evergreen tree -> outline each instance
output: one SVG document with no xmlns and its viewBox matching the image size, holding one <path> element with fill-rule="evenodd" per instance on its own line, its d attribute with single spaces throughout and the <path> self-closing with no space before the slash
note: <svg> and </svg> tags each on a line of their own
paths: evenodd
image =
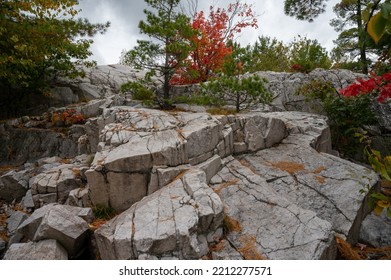
<svg viewBox="0 0 391 280">
<path fill-rule="evenodd" d="M 152 10 L 144 10 L 146 17 L 146 21 L 140 21 L 139 26 L 141 33 L 149 36 L 151 40 L 137 40 L 138 45 L 127 53 L 124 58 L 124 63 L 135 67 L 139 69 L 145 69 L 149 70 L 148 77 L 154 76 L 159 78 L 163 85 L 163 102 L 162 106 L 166 108 L 170 107 L 170 81 L 176 70 L 188 56 L 191 47 L 190 38 L 193 33 L 189 18 L 180 12 L 180 0 L 144 0 Z"/>
<path fill-rule="evenodd" d="M 312 21 L 320 14 L 324 12 L 325 12 L 326 4 L 324 3 L 328 1 L 329 0 L 285 0 L 284 5 L 284 13 L 290 16 L 295 17 L 300 20 L 307 20 L 311 22 Z"/>
<path fill-rule="evenodd" d="M 357 61 L 360 70 L 364 73 L 368 73 L 368 68 L 371 63 L 370 59 L 371 55 L 379 52 L 380 46 L 376 46 L 367 32 L 367 23 L 373 16 L 375 12 L 379 10 L 381 0 L 343 0 L 333 7 L 338 18 L 332 20 L 331 24 L 337 32 L 341 32 L 335 42 L 337 46 L 333 51 L 335 58 L 339 59 L 349 53 L 350 57 L 350 61 Z"/>
</svg>

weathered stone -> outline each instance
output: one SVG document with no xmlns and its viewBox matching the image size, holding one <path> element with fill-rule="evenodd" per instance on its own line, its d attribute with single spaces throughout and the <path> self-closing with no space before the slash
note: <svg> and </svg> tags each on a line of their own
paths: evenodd
<svg viewBox="0 0 391 280">
<path fill-rule="evenodd" d="M 310 148 L 301 145 L 288 137 L 286 140 L 287 144 L 282 144 L 267 150 L 260 151 L 255 155 L 250 155 L 243 157 L 244 161 L 261 176 L 265 178 L 278 193 L 285 196 L 292 202 L 303 208 L 316 212 L 319 217 L 330 222 L 333 226 L 333 230 L 346 236 L 349 242 L 357 241 L 360 224 L 366 214 L 365 209 L 365 196 L 359 192 L 367 186 L 374 186 L 378 179 L 376 174 L 370 170 L 328 154 L 321 154 Z"/>
<path fill-rule="evenodd" d="M 76 156 L 78 143 L 76 138 L 69 134 L 64 136 L 64 134 L 48 129 L 39 128 L 27 129 L 8 127 L 3 133 L 0 133 L 0 164 L 6 164 L 21 165 L 28 161 L 33 161 L 42 158 L 54 156 L 58 156 L 62 158 L 70 158 Z"/>
<path fill-rule="evenodd" d="M 67 260 L 68 256 L 67 251 L 55 240 L 43 240 L 38 242 L 20 243 L 16 243 L 11 245 L 4 256 L 4 260 Z"/>
<path fill-rule="evenodd" d="M 97 230 L 95 234 L 100 253 L 103 259 L 133 259 L 142 258 L 146 255 L 162 258 L 168 254 L 178 255 L 182 259 L 192 259 L 201 257 L 209 252 L 205 235 L 212 228 L 216 229 L 222 225 L 223 211 L 221 202 L 217 195 L 207 186 L 205 173 L 199 170 L 189 170 L 182 179 L 178 179 L 136 203 L 130 208 Z"/>
<path fill-rule="evenodd" d="M 90 208 L 86 210 L 76 207 L 66 206 L 55 204 L 49 204 L 37 210 L 23 223 L 19 226 L 18 231 L 20 233 L 28 240 L 37 241 L 47 239 L 55 239 L 66 249 L 70 257 L 74 257 L 83 250 L 87 236 L 88 230 L 88 224 L 84 219 L 91 221 L 92 213 Z"/>
<path fill-rule="evenodd" d="M 227 240 L 221 240 L 221 242 L 215 246 L 212 250 L 212 259 L 215 260 L 243 260 L 243 258 L 241 254 L 231 246 Z"/>
<path fill-rule="evenodd" d="M 26 193 L 29 187 L 29 180 L 32 175 L 32 170 L 27 170 L 17 171 L 13 170 L 0 177 L 3 184 L 0 184 L 0 197 L 6 201 L 10 203 L 14 200 L 20 200 Z"/>
<path fill-rule="evenodd" d="M 327 255 L 333 241 L 332 227 L 330 223 L 319 218 L 313 211 L 305 210 L 288 201 L 285 197 L 278 194 L 264 179 L 236 160 L 233 160 L 215 176 L 222 178 L 222 183 L 213 185 L 213 189 L 222 199 L 225 211 L 225 224 L 228 229 L 227 238 L 241 254 L 244 259 L 260 259 L 264 258 L 275 259 L 320 259 Z"/>
<path fill-rule="evenodd" d="M 52 88 L 50 93 L 51 93 L 52 106 L 54 106 L 59 107 L 68 105 L 73 103 L 77 103 L 79 100 L 79 98 L 76 93 L 75 95 L 70 87 L 57 87 L 53 88 Z"/>
<path fill-rule="evenodd" d="M 65 203 L 69 195 L 69 191 L 80 188 L 83 184 L 81 177 L 81 168 L 82 167 L 70 164 L 65 164 L 47 170 L 43 172 L 32 178 L 31 182 L 31 189 L 35 206 L 37 208 L 43 205 L 54 202 Z"/>
<path fill-rule="evenodd" d="M 213 157 L 202 163 L 197 166 L 199 168 L 206 173 L 206 182 L 209 182 L 212 177 L 219 171 L 222 165 L 221 157 L 217 155 L 213 156 Z"/>
<path fill-rule="evenodd" d="M 27 191 L 25 196 L 23 198 L 21 202 L 22 205 L 24 209 L 30 210 L 34 208 L 35 206 L 33 199 L 33 198 L 32 194 L 31 189 Z"/>
<path fill-rule="evenodd" d="M 100 136 L 100 151 L 96 154 L 90 170 L 86 174 L 91 192 L 91 200 L 93 204 L 100 204 L 110 206 L 120 211 L 125 210 L 148 194 L 152 193 L 172 180 L 180 172 L 174 171 L 174 167 L 190 165 L 199 165 L 207 174 L 208 181 L 219 169 L 221 164 L 219 155 L 227 156 L 237 151 L 234 141 L 243 140 L 243 148 L 240 152 L 254 151 L 275 145 L 285 137 L 287 132 L 284 122 L 279 118 L 260 113 L 255 113 L 230 117 L 213 117 L 205 113 L 195 113 L 191 114 L 183 112 L 170 114 L 156 110 L 115 107 L 106 112 L 108 118 L 112 118 L 113 123 L 108 123 L 104 128 Z M 160 166 L 166 166 L 173 169 L 158 170 Z"/>
<path fill-rule="evenodd" d="M 84 243 L 86 240 L 88 228 L 88 224 L 82 219 L 78 217 L 73 215 L 69 212 L 65 211 L 60 212 L 55 209 L 50 210 L 43 219 L 34 236 L 34 241 L 49 239 L 54 239 L 64 246 L 68 252 L 70 256 L 76 256 L 83 248 L 85 244 Z"/>
<path fill-rule="evenodd" d="M 364 244 L 368 244 L 375 247 L 382 247 L 391 246 L 391 222 L 390 218 L 386 216 L 386 211 L 383 211 L 381 215 L 377 216 L 373 213 L 367 216 L 362 223 L 359 238 Z"/>
<path fill-rule="evenodd" d="M 305 96 L 296 93 L 296 92 L 300 86 L 314 79 L 325 81 L 330 81 L 335 88 L 338 89 L 345 87 L 356 80 L 358 78 L 366 78 L 366 75 L 354 73 L 348 70 L 344 70 L 340 69 L 336 70 L 330 70 L 316 69 L 308 74 L 300 73 L 290 73 L 266 71 L 262 72 L 258 72 L 255 74 L 267 80 L 265 85 L 267 89 L 273 96 L 273 100 L 272 104 L 282 109 L 290 111 L 307 111 L 314 112 L 313 109 L 304 102 Z"/>
<path fill-rule="evenodd" d="M 68 198 L 65 204 L 67 205 L 79 207 L 90 207 L 91 205 L 89 195 L 89 188 L 87 187 L 83 187 L 85 188 L 81 188 L 70 191 Z"/>
<path fill-rule="evenodd" d="M 7 230 L 9 235 L 13 235 L 19 226 L 20 225 L 29 217 L 28 215 L 24 213 L 19 211 L 16 211 L 11 214 L 11 215 L 7 220 Z"/>
</svg>

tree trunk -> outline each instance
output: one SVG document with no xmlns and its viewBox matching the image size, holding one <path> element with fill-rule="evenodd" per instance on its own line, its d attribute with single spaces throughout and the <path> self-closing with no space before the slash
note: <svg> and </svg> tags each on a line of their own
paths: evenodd
<svg viewBox="0 0 391 280">
<path fill-rule="evenodd" d="M 360 62 L 362 71 L 364 74 L 368 74 L 368 63 L 366 55 L 366 42 L 365 42 L 367 34 L 362 21 L 362 9 L 360 0 L 358 0 L 357 3 L 357 8 L 356 12 L 357 18 L 358 40 L 359 49 L 360 53 Z"/>
</svg>

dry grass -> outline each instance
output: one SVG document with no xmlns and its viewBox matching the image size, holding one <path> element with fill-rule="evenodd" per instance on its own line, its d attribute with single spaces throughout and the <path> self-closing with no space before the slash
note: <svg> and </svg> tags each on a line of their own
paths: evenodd
<svg viewBox="0 0 391 280">
<path fill-rule="evenodd" d="M 292 174 L 305 170 L 305 166 L 302 164 L 294 162 L 286 161 L 281 161 L 279 162 L 273 162 L 269 163 L 272 167 L 283 171 L 287 172 L 292 175 Z"/>
<path fill-rule="evenodd" d="M 5 228 L 6 228 L 6 221 L 8 218 L 9 217 L 5 214 L 0 214 L 0 226 Z M 0 238 L 4 240 L 4 241 L 8 241 L 9 238 L 6 230 L 2 231 L 0 231 Z"/>
<path fill-rule="evenodd" d="M 72 172 L 74 176 L 78 178 L 81 177 L 81 172 L 79 168 L 72 168 Z"/>
<path fill-rule="evenodd" d="M 223 183 L 218 185 L 214 190 L 215 193 L 220 194 L 220 192 L 224 189 L 228 188 L 230 186 L 234 185 L 240 181 L 239 179 L 236 179 L 226 182 Z"/>
<path fill-rule="evenodd" d="M 237 114 L 236 110 L 231 109 L 217 108 L 209 108 L 211 109 L 207 109 L 207 113 L 211 114 L 212 115 L 233 115 Z"/>
<path fill-rule="evenodd" d="M 315 179 L 321 184 L 325 184 L 326 180 L 323 176 L 315 176 Z"/>
<path fill-rule="evenodd" d="M 225 240 L 221 240 L 220 242 L 210 247 L 210 251 L 215 252 L 219 252 L 223 250 L 225 246 L 225 242 L 228 242 Z"/>
<path fill-rule="evenodd" d="M 258 171 L 252 166 L 251 166 L 249 162 L 244 159 L 242 159 L 238 161 L 241 163 L 241 164 L 249 169 L 255 174 L 260 175 L 256 172 Z"/>
<path fill-rule="evenodd" d="M 264 260 L 268 259 L 264 256 L 257 250 L 256 245 L 256 239 L 254 236 L 250 235 L 244 235 L 239 239 L 241 243 L 240 249 L 239 247 L 238 250 L 241 254 L 245 260 Z"/>
<path fill-rule="evenodd" d="M 242 232 L 242 227 L 238 220 L 233 219 L 235 218 L 230 217 L 227 215 L 226 214 L 223 221 L 224 227 L 227 231 L 228 232 Z"/>
<path fill-rule="evenodd" d="M 107 223 L 108 220 L 104 219 L 98 219 L 100 218 L 96 219 L 90 224 L 89 223 L 89 228 L 93 231 L 97 230 L 98 229 L 102 226 Z"/>
<path fill-rule="evenodd" d="M 361 260 L 363 259 L 357 251 L 353 249 L 353 247 L 346 241 L 340 237 L 338 236 L 336 236 L 336 241 L 338 250 L 342 257 L 348 260 Z"/>
<path fill-rule="evenodd" d="M 360 244 L 358 244 L 355 246 L 350 245 L 348 242 L 336 235 L 336 239 L 338 250 L 343 259 L 350 260 L 391 260 L 391 246 L 382 247 L 376 248 L 371 247 Z"/>
<path fill-rule="evenodd" d="M 316 169 L 311 171 L 311 173 L 316 174 L 318 174 L 323 171 L 327 169 L 323 166 L 320 166 L 320 167 Z"/>
</svg>

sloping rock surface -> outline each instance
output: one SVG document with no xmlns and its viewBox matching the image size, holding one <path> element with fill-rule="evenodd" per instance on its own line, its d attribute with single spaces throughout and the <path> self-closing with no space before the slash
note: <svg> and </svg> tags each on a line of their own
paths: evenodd
<svg viewBox="0 0 391 280">
<path fill-rule="evenodd" d="M 206 183 L 206 177 L 203 171 L 195 169 L 187 172 L 182 178 L 175 181 L 149 196 L 134 204 L 127 210 L 97 230 L 95 234 L 100 254 L 103 259 L 137 259 L 148 255 L 163 258 L 172 257 L 182 259 L 196 259 L 208 254 L 207 234 L 216 230 L 223 225 L 223 209 L 221 201 L 217 194 L 212 191 Z"/>
<path fill-rule="evenodd" d="M 112 145 L 111 139 L 117 133 L 105 127 L 101 144 L 102 150 L 95 158 L 92 173 L 102 174 L 102 182 L 109 182 L 126 170 L 134 170 L 141 172 L 146 169 L 154 170 L 155 174 L 177 176 L 182 172 L 175 172 L 175 165 L 179 165 L 178 170 L 189 173 L 147 196 L 147 183 L 142 193 L 145 198 L 132 204 L 130 208 L 95 233 L 101 255 L 104 259 L 147 259 L 172 257 L 190 259 L 206 255 L 208 245 L 217 244 L 213 254 L 218 260 L 227 256 L 245 259 L 333 259 L 336 255 L 334 236 L 336 231 L 352 242 L 357 241 L 357 233 L 365 214 L 365 197 L 359 190 L 377 183 L 377 175 L 369 170 L 325 153 L 331 151 L 329 130 L 325 118 L 305 113 L 292 112 L 276 113 L 252 113 L 243 115 L 223 117 L 209 117 L 204 114 L 170 116 L 163 113 L 163 117 L 171 121 L 154 123 L 149 119 L 145 120 L 143 116 L 153 116 L 157 112 L 139 110 L 124 112 L 136 114 L 131 120 L 139 119 L 141 132 L 137 132 L 128 139 L 124 137 L 126 144 L 142 136 L 150 139 L 160 132 L 170 133 L 170 125 L 180 126 L 182 138 L 177 138 L 177 145 L 156 142 L 149 148 L 144 148 L 148 142 L 136 141 L 119 152 L 115 150 L 125 144 Z M 212 194 L 222 202 L 225 218 L 213 226 L 207 226 L 210 222 L 197 224 L 196 220 L 216 220 L 211 207 L 203 208 L 186 186 L 189 177 L 196 178 L 201 176 L 187 175 L 196 172 L 206 159 L 208 166 Z M 199 213 L 192 218 L 189 213 L 178 216 L 170 210 L 178 201 L 189 201 L 183 199 L 186 195 L 195 201 L 197 207 L 189 212 Z M 206 175 L 202 172 L 204 179 L 192 180 L 193 184 L 207 201 L 211 200 L 211 189 L 206 187 Z M 213 235 L 213 230 L 225 228 L 226 236 Z M 221 138 L 213 139 L 208 132 L 215 128 Z M 186 232 L 186 239 L 190 247 L 182 245 L 181 233 Z M 204 212 L 213 215 L 203 219 L 200 214 Z M 204 145 L 191 145 L 192 141 L 201 141 Z M 128 187 L 133 181 L 129 178 L 123 186 Z M 101 191 L 110 191 L 111 186 L 106 185 Z M 112 177 L 104 177 L 111 168 Z M 194 160 L 199 165 L 191 165 L 190 158 Z M 95 181 L 88 180 L 92 189 Z M 187 145 L 192 146 L 191 151 L 186 150 Z M 121 198 L 129 194 L 122 191 Z M 196 227 L 198 234 L 192 235 Z M 123 127 L 115 123 L 116 128 Z M 102 198 L 110 197 L 106 193 Z"/>
</svg>

